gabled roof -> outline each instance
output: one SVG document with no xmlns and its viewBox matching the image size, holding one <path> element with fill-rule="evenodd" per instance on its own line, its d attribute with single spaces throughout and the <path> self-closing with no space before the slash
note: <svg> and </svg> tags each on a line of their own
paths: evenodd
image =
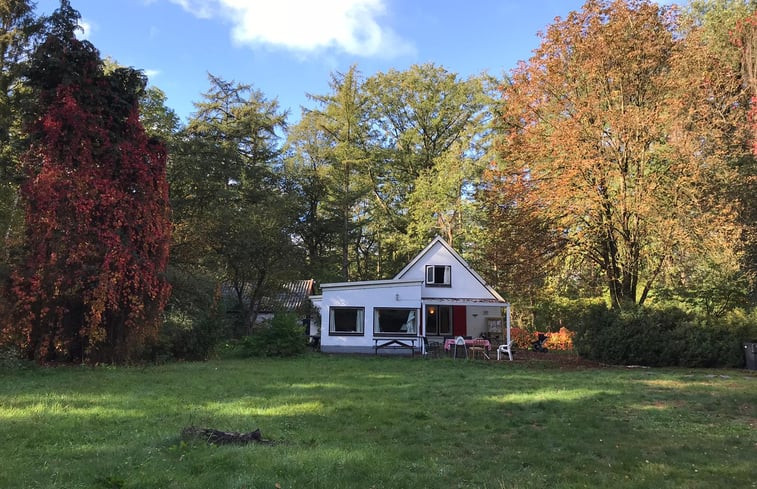
<svg viewBox="0 0 757 489">
<path fill-rule="evenodd" d="M 504 298 L 484 281 L 482 277 L 474 270 L 470 266 L 446 241 L 437 235 L 433 240 L 404 267 L 394 278 L 394 280 L 400 280 L 427 254 L 438 244 L 444 248 L 484 287 L 491 293 L 493 297 L 502 302 L 506 302 Z"/>
</svg>

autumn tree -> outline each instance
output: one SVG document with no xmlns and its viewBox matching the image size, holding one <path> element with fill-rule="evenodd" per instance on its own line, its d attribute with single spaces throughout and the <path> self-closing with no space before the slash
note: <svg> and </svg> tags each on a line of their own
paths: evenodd
<svg viewBox="0 0 757 489">
<path fill-rule="evenodd" d="M 123 67 L 105 75 L 99 53 L 91 43 L 75 39 L 79 14 L 64 0 L 52 17 L 50 33 L 33 54 L 25 78 L 38 101 L 27 125 L 32 145 L 22 159 L 28 178 L 22 189 L 26 216 L 25 256 L 13 274 L 16 314 L 3 326 L 3 336 L 16 342 L 28 356 L 43 361 L 97 361 L 122 362 L 134 357 L 142 343 L 156 335 L 169 288 L 162 275 L 167 263 L 170 227 L 167 186 L 165 176 L 166 153 L 160 141 L 148 139 L 139 121 L 138 99 L 146 83 L 141 72 Z"/>
<path fill-rule="evenodd" d="M 713 291 L 718 288 L 734 291 L 734 284 L 751 284 L 753 300 L 757 297 L 755 288 L 757 275 L 757 196 L 754 191 L 757 180 L 757 110 L 757 41 L 757 3 L 753 0 L 693 0 L 684 11 L 686 23 L 691 26 L 693 35 L 711 51 L 734 74 L 740 74 L 741 84 L 751 98 L 750 123 L 751 127 L 752 155 L 734 152 L 730 164 L 738 172 L 739 178 L 730 188 L 730 198 L 739 205 L 739 221 L 743 228 L 741 239 L 744 251 L 739 270 L 733 270 L 732 266 L 725 269 L 718 263 L 707 267 L 709 274 L 696 269 L 696 283 L 684 284 L 682 294 L 686 297 L 696 297 L 691 288 L 705 287 L 708 292 L 702 292 L 711 297 L 724 296 Z M 743 128 L 733 128 L 738 132 Z M 749 291 L 748 285 L 744 290 Z"/>
<path fill-rule="evenodd" d="M 741 176 L 741 185 L 737 188 L 742 206 L 742 221 L 745 226 L 744 240 L 746 249 L 744 267 L 751 275 L 752 281 L 752 300 L 757 299 L 757 288 L 755 284 L 757 280 L 757 199 L 754 189 L 757 184 L 757 9 L 757 5 L 751 1 L 751 13 L 742 17 L 731 31 L 732 44 L 738 48 L 740 55 L 740 66 L 745 85 L 751 96 L 749 118 L 751 133 L 752 158 L 737 166 Z"/>
<path fill-rule="evenodd" d="M 503 174 L 528 176 L 529 190 L 521 205 L 540 210 L 545 220 L 566 240 L 567 252 L 593 262 L 602 272 L 614 308 L 645 301 L 667 271 L 684 270 L 686 263 L 725 249 L 720 258 L 732 261 L 737 254 L 732 246 L 739 234 L 735 210 L 725 192 L 736 176 L 728 161 L 744 150 L 744 137 L 733 128 L 745 127 L 747 105 L 737 76 L 693 36 L 680 36 L 677 11 L 645 0 L 588 1 L 581 10 L 558 20 L 542 34 L 542 42 L 532 58 L 518 66 L 503 89 L 502 119 L 505 131 L 501 149 Z"/>
<path fill-rule="evenodd" d="M 556 257 L 564 250 L 565 240 L 555 225 L 540 206 L 540 202 L 529 199 L 532 183 L 527 172 L 516 173 L 511 170 L 507 172 L 492 167 L 485 172 L 482 184 L 477 195 L 477 202 L 484 208 L 488 218 L 485 225 L 487 240 L 485 247 L 485 257 L 490 266 L 482 270 L 488 281 L 499 290 L 506 291 L 510 300 L 525 302 L 530 308 L 539 297 L 549 278 L 557 273 Z"/>
</svg>

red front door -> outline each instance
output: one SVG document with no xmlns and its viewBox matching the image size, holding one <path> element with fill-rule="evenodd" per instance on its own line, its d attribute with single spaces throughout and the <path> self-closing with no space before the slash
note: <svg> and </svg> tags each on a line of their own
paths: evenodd
<svg viewBox="0 0 757 489">
<path fill-rule="evenodd" d="M 467 336 L 467 325 L 466 306 L 453 306 L 453 332 L 454 336 Z"/>
</svg>

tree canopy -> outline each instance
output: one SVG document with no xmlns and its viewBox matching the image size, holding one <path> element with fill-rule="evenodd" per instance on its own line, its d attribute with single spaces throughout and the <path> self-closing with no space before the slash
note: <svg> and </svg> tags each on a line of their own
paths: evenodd
<svg viewBox="0 0 757 489">
<path fill-rule="evenodd" d="M 647 0 L 592 0 L 545 28 L 538 48 L 501 80 L 488 74 L 465 77 L 432 62 L 366 75 L 355 65 L 332 73 L 325 93 L 309 94 L 310 103 L 293 125 L 277 101 L 248 84 L 208 74 L 209 87 L 185 122 L 167 105 L 166 94 L 140 71 L 101 57 L 95 46 L 76 37 L 79 15 L 66 0 L 50 18 L 35 17 L 31 0 L 0 0 L 0 220 L 5 239 L 0 268 L 0 310 L 3 314 L 1 343 L 19 346 L 25 356 L 43 361 L 130 361 L 143 350 L 160 351 L 159 328 L 184 350 L 202 342 L 197 358 L 205 357 L 218 335 L 238 337 L 253 332 L 264 297 L 276 295 L 285 281 L 308 278 L 321 282 L 390 278 L 436 235 L 441 235 L 516 306 L 516 319 L 536 323 L 538 311 L 553 311 L 562 300 L 582 304 L 607 301 L 620 315 L 646 304 L 672 304 L 696 313 L 708 325 L 741 306 L 755 306 L 757 265 L 757 109 L 756 6 L 752 0 L 694 0 L 682 8 Z"/>
<path fill-rule="evenodd" d="M 677 10 L 646 1 L 587 1 L 583 9 L 553 23 L 542 36 L 542 44 L 529 61 L 520 64 L 502 89 L 503 133 L 500 168 L 509 176 L 529 182 L 521 205 L 537 210 L 566 243 L 566 251 L 589 261 L 601 270 L 614 307 L 643 302 L 664 273 L 686 270 L 687 264 L 701 256 L 720 254 L 719 260 L 731 261 L 738 251 L 731 246 L 739 241 L 740 229 L 735 219 L 738 210 L 726 197 L 728 188 L 738 180 L 731 161 L 745 154 L 746 109 L 749 105 L 737 73 L 700 42 L 696 32 L 681 38 Z"/>
<path fill-rule="evenodd" d="M 31 146 L 22 158 L 27 177 L 22 189 L 25 204 L 26 226 L 23 258 L 13 271 L 14 315 L 5 319 L 4 334 L 15 339 L 28 356 L 44 361 L 125 361 L 132 357 L 146 340 L 155 337 L 170 287 L 162 275 L 167 263 L 170 232 L 167 183 L 165 176 L 166 154 L 161 142 L 148 139 L 139 121 L 138 100 L 146 81 L 139 71 L 123 68 L 106 75 L 98 52 L 90 43 L 74 38 L 78 15 L 65 0 L 51 18 L 51 31 L 32 55 L 26 74 L 26 82 L 38 100 L 27 120 Z"/>
</svg>

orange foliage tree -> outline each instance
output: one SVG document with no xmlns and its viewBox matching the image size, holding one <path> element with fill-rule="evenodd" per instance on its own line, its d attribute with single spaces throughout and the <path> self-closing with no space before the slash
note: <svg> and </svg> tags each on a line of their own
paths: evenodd
<svg viewBox="0 0 757 489">
<path fill-rule="evenodd" d="M 28 180 L 22 190 L 26 205 L 25 257 L 13 272 L 14 317 L 3 329 L 4 336 L 15 341 L 29 357 L 44 361 L 97 361 L 122 362 L 131 358 L 140 344 L 157 333 L 160 316 L 170 289 L 163 275 L 167 262 L 170 229 L 167 184 L 165 176 L 166 154 L 162 143 L 148 139 L 139 121 L 138 97 L 145 85 L 144 75 L 132 69 L 118 69 L 107 75 L 96 48 L 74 37 L 78 14 L 65 0 L 53 16 L 51 32 L 32 57 L 27 75 L 29 86 L 38 94 L 38 105 L 28 126 L 32 144 L 24 159 Z"/>
<path fill-rule="evenodd" d="M 724 193 L 737 176 L 728 163 L 735 153 L 744 152 L 747 100 L 738 75 L 698 41 L 695 29 L 690 35 L 680 35 L 677 10 L 644 0 L 588 1 L 581 10 L 558 20 L 542 34 L 542 43 L 530 60 L 519 64 L 502 90 L 502 121 L 504 132 L 500 147 L 501 161 L 496 178 L 490 180 L 495 191 L 503 175 L 528 180 L 528 191 L 519 196 L 519 208 L 537 210 L 541 221 L 552 227 L 552 234 L 565 241 L 565 250 L 594 263 L 601 272 L 614 308 L 644 303 L 651 289 L 668 271 L 717 249 L 730 249 L 739 236 L 734 207 Z"/>
<path fill-rule="evenodd" d="M 752 133 L 752 151 L 757 157 L 757 10 L 750 16 L 740 20 L 733 29 L 731 35 L 733 43 L 741 50 L 741 66 L 745 84 L 748 87 L 751 98 L 750 122 Z"/>
<path fill-rule="evenodd" d="M 739 21 L 731 33 L 732 42 L 738 47 L 741 53 L 741 67 L 745 85 L 748 89 L 751 96 L 749 118 L 751 133 L 752 153 L 757 159 L 757 10 L 749 16 Z M 757 199 L 754 189 L 757 184 L 757 168 L 754 158 L 741 167 L 742 178 L 740 196 L 743 203 L 743 220 L 746 225 L 744 240 L 746 244 L 746 267 L 752 274 L 757 275 Z"/>
<path fill-rule="evenodd" d="M 531 191 L 532 183 L 527 172 L 514 169 L 505 170 L 493 166 L 485 171 L 477 197 L 488 218 L 485 223 L 488 240 L 485 249 L 485 259 L 494 266 L 483 268 L 488 281 L 500 290 L 506 291 L 511 299 L 532 306 L 550 275 L 556 272 L 557 264 L 556 258 L 564 249 L 566 241 L 555 226 L 555 220 L 546 215 L 539 202 L 528 198 Z M 516 307 L 514 319 L 533 323 L 533 317 L 526 317 L 529 308 Z"/>
</svg>

